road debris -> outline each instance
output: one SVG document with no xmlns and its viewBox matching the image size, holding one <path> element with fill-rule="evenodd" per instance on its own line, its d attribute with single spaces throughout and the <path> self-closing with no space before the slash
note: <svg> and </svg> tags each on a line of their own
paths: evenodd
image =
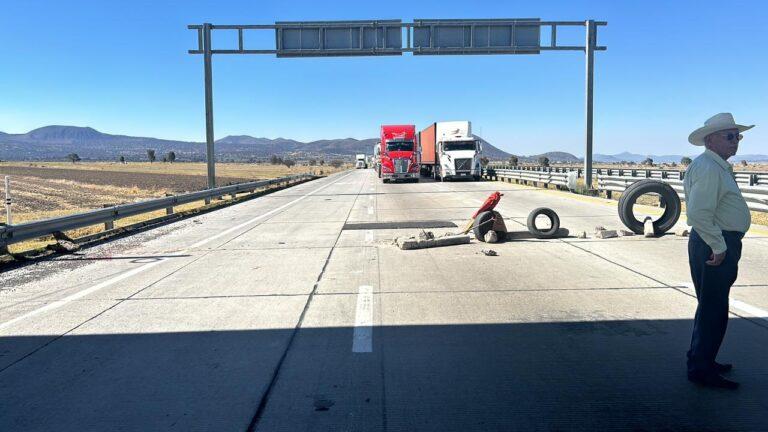
<svg viewBox="0 0 768 432">
<path fill-rule="evenodd" d="M 498 254 L 495 250 L 489 249 L 483 249 L 479 252 L 487 256 L 498 256 Z"/>
<path fill-rule="evenodd" d="M 496 243 L 499 241 L 499 237 L 496 231 L 492 230 L 488 231 L 485 235 L 484 240 L 486 243 Z"/>
<path fill-rule="evenodd" d="M 434 233 L 430 231 L 426 231 L 422 230 L 419 234 L 419 239 L 422 240 L 431 240 L 435 238 L 435 237 Z"/>
<path fill-rule="evenodd" d="M 653 221 L 651 217 L 646 217 L 643 223 L 644 227 L 644 235 L 646 238 L 655 237 L 656 235 L 654 226 Z"/>
<path fill-rule="evenodd" d="M 487 212 L 491 212 L 495 207 L 498 203 L 503 195 L 500 192 L 496 191 L 489 196 L 480 208 L 476 211 L 462 228 L 461 233 L 466 235 L 476 224 L 476 220 L 481 213 Z"/>
<path fill-rule="evenodd" d="M 616 230 L 608 230 L 604 229 L 596 232 L 595 237 L 601 239 L 605 239 L 618 237 L 618 234 Z"/>
<path fill-rule="evenodd" d="M 582 239 L 587 239 L 587 232 L 585 231 L 580 231 L 576 236 L 577 238 Z"/>
<path fill-rule="evenodd" d="M 626 229 L 618 229 L 617 232 L 618 236 L 623 237 L 634 236 L 635 234 L 634 232 Z"/>
<path fill-rule="evenodd" d="M 676 229 L 675 235 L 681 237 L 688 237 L 689 235 L 689 230 L 686 228 L 681 228 L 677 230 Z"/>
<path fill-rule="evenodd" d="M 470 239 L 469 235 L 451 235 L 437 238 L 427 239 L 420 239 L 415 236 L 407 236 L 399 237 L 395 240 L 395 244 L 402 250 L 408 250 L 457 245 L 470 243 Z"/>
</svg>

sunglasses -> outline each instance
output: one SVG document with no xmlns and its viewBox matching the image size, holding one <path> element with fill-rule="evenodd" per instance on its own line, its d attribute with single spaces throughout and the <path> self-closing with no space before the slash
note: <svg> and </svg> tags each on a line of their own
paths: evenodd
<svg viewBox="0 0 768 432">
<path fill-rule="evenodd" d="M 742 139 L 743 139 L 743 135 L 736 133 L 729 133 L 725 134 L 720 134 L 728 141 L 734 141 L 734 140 L 738 141 Z"/>
</svg>

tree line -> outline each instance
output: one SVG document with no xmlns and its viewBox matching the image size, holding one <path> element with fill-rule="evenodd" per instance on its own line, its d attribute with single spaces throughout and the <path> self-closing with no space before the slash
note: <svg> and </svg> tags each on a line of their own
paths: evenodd
<svg viewBox="0 0 768 432">
<path fill-rule="evenodd" d="M 289 168 L 296 165 L 296 161 L 291 159 L 281 157 L 273 154 L 269 159 L 269 163 L 273 165 L 284 165 Z M 174 151 L 170 151 L 162 157 L 162 162 L 172 163 L 176 161 L 177 157 Z M 147 160 L 151 163 L 154 163 L 157 159 L 156 151 L 153 149 L 146 149 Z M 66 160 L 74 163 L 82 160 L 77 153 L 71 153 L 66 156 Z M 310 166 L 323 166 L 326 164 L 325 160 L 310 159 L 308 162 Z M 333 160 L 327 163 L 335 168 L 337 168 L 343 165 L 343 160 Z M 120 155 L 117 162 L 126 163 L 126 159 L 124 155 Z"/>
</svg>

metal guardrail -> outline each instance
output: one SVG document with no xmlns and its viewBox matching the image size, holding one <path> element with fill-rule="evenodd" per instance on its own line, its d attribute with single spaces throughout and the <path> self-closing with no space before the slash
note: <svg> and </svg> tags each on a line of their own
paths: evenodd
<svg viewBox="0 0 768 432">
<path fill-rule="evenodd" d="M 661 181 L 671 185 L 683 201 L 684 197 L 683 180 L 686 171 L 674 170 L 616 169 L 596 169 L 592 171 L 596 175 L 598 191 L 605 191 L 610 199 L 612 192 L 622 192 L 631 184 L 647 178 Z M 578 171 L 578 176 L 582 177 L 582 170 L 575 168 L 526 167 L 506 168 L 497 168 L 489 167 L 484 169 L 483 173 L 486 178 L 515 180 L 519 182 L 532 183 L 536 186 L 550 184 L 567 187 L 568 172 Z M 761 212 L 768 212 L 768 173 L 738 172 L 734 175 L 750 210 Z"/>
<path fill-rule="evenodd" d="M 7 245 L 41 237 L 68 230 L 80 228 L 103 223 L 107 224 L 119 219 L 140 214 L 166 209 L 171 209 L 175 206 L 192 202 L 216 198 L 228 194 L 232 195 L 245 192 L 253 192 L 258 188 L 282 184 L 314 177 L 308 173 L 298 175 L 259 181 L 236 184 L 210 189 L 133 203 L 118 205 L 71 215 L 11 225 L 0 225 L 0 250 L 4 249 Z"/>
<path fill-rule="evenodd" d="M 753 186 L 742 184 L 738 185 L 750 210 L 761 212 L 768 212 L 768 186 Z M 622 192 L 631 184 L 643 179 L 644 178 L 612 176 L 598 174 L 597 178 L 598 186 L 598 190 L 605 190 L 610 198 L 610 192 Z M 683 180 L 666 178 L 654 178 L 668 184 L 675 190 L 683 202 L 685 198 L 684 194 Z"/>
<path fill-rule="evenodd" d="M 491 168 L 484 171 L 484 175 L 492 177 L 527 182 L 532 182 L 535 186 L 539 183 L 546 184 L 551 184 L 559 186 L 567 187 L 568 172 L 542 171 L 523 170 L 513 169 L 495 169 Z"/>
<path fill-rule="evenodd" d="M 677 169 L 656 169 L 634 168 L 596 168 L 592 170 L 593 175 L 604 175 L 628 177 L 664 179 L 668 178 L 673 179 L 683 179 L 685 174 L 685 170 Z M 506 169 L 530 171 L 565 172 L 578 171 L 580 178 L 583 174 L 583 168 L 571 167 L 518 166 L 490 163 L 488 169 Z M 768 172 L 750 171 L 735 171 L 736 182 L 741 185 L 758 186 L 768 186 Z"/>
</svg>

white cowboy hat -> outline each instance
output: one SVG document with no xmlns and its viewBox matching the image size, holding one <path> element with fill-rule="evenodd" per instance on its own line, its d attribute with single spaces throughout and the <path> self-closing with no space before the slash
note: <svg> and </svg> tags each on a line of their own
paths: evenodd
<svg viewBox="0 0 768 432">
<path fill-rule="evenodd" d="M 731 113 L 719 113 L 706 120 L 703 127 L 698 128 L 689 135 L 688 140 L 691 144 L 699 146 L 704 145 L 704 138 L 712 133 L 724 130 L 733 129 L 738 129 L 740 133 L 755 127 L 752 125 L 748 126 L 736 124 Z"/>
</svg>

